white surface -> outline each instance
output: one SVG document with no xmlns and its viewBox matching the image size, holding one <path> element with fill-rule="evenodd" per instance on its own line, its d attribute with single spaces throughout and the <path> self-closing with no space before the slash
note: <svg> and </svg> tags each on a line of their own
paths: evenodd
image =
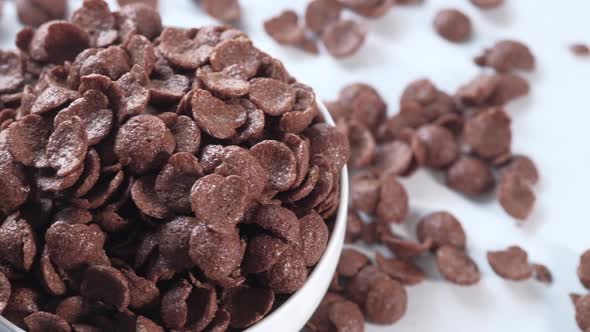
<svg viewBox="0 0 590 332">
<path fill-rule="evenodd" d="M 528 43 L 537 56 L 538 68 L 531 76 L 532 95 L 507 107 L 513 117 L 514 151 L 531 155 L 537 163 L 543 176 L 537 191 L 538 203 L 533 218 L 519 226 L 505 214 L 494 200 L 476 203 L 451 192 L 439 184 L 427 173 L 421 172 L 405 182 L 411 194 L 411 205 L 417 216 L 440 209 L 447 209 L 459 217 L 468 232 L 470 250 L 482 270 L 483 280 L 478 286 L 467 288 L 456 287 L 445 282 L 431 281 L 409 289 L 410 299 L 407 315 L 393 327 L 368 327 L 367 332 L 395 331 L 400 332 L 420 332 L 441 331 L 470 332 L 525 331 L 529 332 L 576 331 L 573 309 L 567 295 L 571 291 L 583 291 L 575 275 L 579 254 L 589 246 L 590 221 L 587 215 L 590 155 L 587 145 L 590 140 L 588 102 L 590 82 L 590 61 L 576 58 L 566 49 L 571 42 L 580 41 L 590 43 L 590 2 L 583 0 L 506 0 L 507 4 L 502 10 L 483 12 L 471 6 L 468 0 L 426 0 L 425 6 L 397 8 L 381 20 L 368 22 L 370 33 L 366 46 L 354 58 L 343 61 L 335 60 L 324 54 L 317 57 L 276 45 L 262 30 L 262 21 L 283 9 L 292 8 L 302 13 L 306 0 L 242 0 L 245 17 L 243 27 L 261 48 L 282 59 L 289 69 L 326 99 L 334 98 L 343 85 L 357 81 L 373 84 L 387 100 L 391 113 L 396 112 L 399 95 L 407 83 L 419 77 L 428 76 L 442 89 L 452 91 L 480 71 L 470 60 L 484 48 L 500 38 L 516 38 Z M 529 251 L 532 260 L 547 264 L 553 272 L 556 282 L 550 287 L 531 282 L 517 283 L 506 282 L 494 275 L 485 260 L 485 250 L 505 247 L 512 244 L 519 244 Z M 474 41 L 464 45 L 452 45 L 439 38 L 431 29 L 431 20 L 437 9 L 450 6 L 462 9 L 471 17 L 475 28 Z M 164 23 L 182 26 L 195 26 L 215 22 L 200 13 L 190 0 L 161 0 Z M 0 25 L 0 42 L 10 46 L 15 31 L 13 9 L 8 7 Z"/>
</svg>

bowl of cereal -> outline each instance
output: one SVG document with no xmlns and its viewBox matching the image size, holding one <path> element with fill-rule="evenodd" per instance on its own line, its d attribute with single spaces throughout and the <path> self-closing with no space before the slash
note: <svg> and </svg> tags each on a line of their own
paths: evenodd
<svg viewBox="0 0 590 332">
<path fill-rule="evenodd" d="M 0 221 L 0 323 L 15 331 L 140 331 L 297 331 L 306 323 L 328 287 L 342 248 L 345 230 L 348 189 L 346 163 L 351 152 L 346 137 L 335 129 L 332 119 L 311 88 L 294 79 L 280 61 L 257 49 L 245 33 L 226 26 L 183 29 L 163 26 L 158 12 L 145 4 L 128 5 L 113 13 L 103 0 L 86 0 L 69 20 L 48 21 L 35 28 L 25 28 L 16 35 L 18 51 L 0 51 L 0 173 Z"/>
</svg>

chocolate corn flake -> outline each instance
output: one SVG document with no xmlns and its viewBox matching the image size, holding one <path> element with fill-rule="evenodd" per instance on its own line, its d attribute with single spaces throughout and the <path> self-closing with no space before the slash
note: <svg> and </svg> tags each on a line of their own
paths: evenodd
<svg viewBox="0 0 590 332">
<path fill-rule="evenodd" d="M 393 234 L 388 234 L 391 232 L 386 232 L 383 234 L 377 234 L 378 239 L 393 253 L 400 259 L 405 259 L 417 257 L 422 255 L 428 252 L 432 247 L 432 240 L 427 238 L 424 242 L 417 242 L 407 239 L 401 237 Z"/>
<path fill-rule="evenodd" d="M 345 58 L 353 55 L 362 47 L 365 42 L 366 36 L 366 29 L 363 25 L 351 20 L 338 20 L 327 25 L 322 32 L 322 40 L 326 48 L 331 55 L 337 58 Z"/>
<path fill-rule="evenodd" d="M 52 1 L 44 0 L 20 0 L 16 2 L 16 9 L 17 15 L 21 23 L 28 26 L 37 27 L 51 20 L 56 20 L 65 19 L 68 7 L 67 1 L 65 0 Z"/>
<path fill-rule="evenodd" d="M 122 122 L 133 116 L 143 114 L 149 101 L 150 91 L 147 86 L 148 82 L 148 78 L 146 73 L 142 67 L 138 65 L 134 65 L 131 70 L 116 81 L 113 88 L 117 98 L 117 102 L 119 107 L 118 114 L 119 121 Z"/>
<path fill-rule="evenodd" d="M 525 79 L 515 74 L 511 73 L 503 73 L 498 75 L 498 83 L 496 89 L 490 97 L 487 103 L 491 105 L 502 105 L 507 103 L 515 99 L 528 95 L 530 90 L 530 86 L 529 82 Z"/>
<path fill-rule="evenodd" d="M 337 2 L 341 4 L 343 6 L 348 8 L 365 7 L 372 7 L 377 5 L 382 1 L 380 0 L 337 0 Z"/>
<path fill-rule="evenodd" d="M 165 327 L 172 329 L 181 329 L 185 328 L 193 330 L 202 330 L 213 320 L 217 307 L 217 302 L 216 292 L 212 288 L 201 285 L 193 285 L 182 279 L 178 284 L 166 293 L 162 298 L 161 311 Z"/>
<path fill-rule="evenodd" d="M 281 44 L 297 46 L 302 44 L 306 38 L 304 28 L 299 23 L 299 18 L 296 12 L 292 10 L 287 10 L 282 12 L 278 15 L 269 19 L 264 22 L 264 28 L 267 34 L 277 42 Z"/>
<path fill-rule="evenodd" d="M 29 271 L 32 267 L 37 255 L 38 247 L 38 241 L 34 232 L 29 223 L 25 220 L 18 217 L 18 214 L 13 214 L 6 219 L 0 227 L 0 256 L 4 262 L 8 263 L 14 268 L 20 271 Z"/>
<path fill-rule="evenodd" d="M 419 113 L 420 117 L 423 117 L 425 122 L 431 121 L 443 114 L 455 111 L 455 107 L 453 99 L 444 92 L 439 90 L 429 79 L 421 78 L 410 83 L 404 90 L 400 98 L 400 104 L 401 108 L 408 107 L 409 103 L 413 102 L 418 104 L 410 108 L 407 112 L 412 113 Z"/>
<path fill-rule="evenodd" d="M 203 173 L 202 169 L 196 157 L 186 152 L 179 152 L 171 157 L 156 178 L 154 188 L 158 198 L 169 208 L 176 212 L 185 213 L 189 212 L 191 208 L 191 203 L 189 197 L 191 189 L 194 183 Z"/>
<path fill-rule="evenodd" d="M 500 72 L 509 72 L 515 70 L 523 70 L 530 71 L 535 68 L 535 58 L 530 49 L 526 45 L 519 41 L 513 40 L 502 40 L 497 42 L 491 47 L 485 50 L 482 54 L 475 58 L 476 65 L 491 67 Z"/>
<path fill-rule="evenodd" d="M 492 95 L 496 91 L 499 84 L 499 76 L 497 75 L 480 74 L 470 81 L 458 89 L 456 95 L 463 104 L 468 106 L 473 105 L 483 105 Z"/>
<path fill-rule="evenodd" d="M 533 185 L 539 181 L 539 172 L 535 164 L 529 157 L 522 155 L 517 155 L 510 158 L 509 162 L 506 166 L 502 168 L 501 173 L 507 173 L 516 174 L 516 176 L 520 177 L 528 181 Z"/>
<path fill-rule="evenodd" d="M 296 179 L 292 186 L 294 188 L 298 187 L 302 184 L 306 177 L 309 172 L 310 164 L 310 143 L 309 139 L 300 137 L 300 136 L 293 134 L 289 133 L 285 135 L 283 141 L 293 152 L 297 162 L 297 174 Z"/>
<path fill-rule="evenodd" d="M 86 31 L 90 37 L 90 42 L 91 46 L 104 47 L 114 43 L 118 37 L 118 33 L 115 27 L 116 24 L 115 17 L 105 2 L 98 0 L 87 0 L 83 2 L 83 6 L 72 13 L 71 21 Z"/>
<path fill-rule="evenodd" d="M 516 281 L 530 279 L 533 275 L 533 269 L 531 265 L 528 261 L 528 253 L 518 246 L 511 246 L 504 250 L 494 251 L 489 251 L 487 254 L 487 259 L 494 272 L 503 278 Z"/>
<path fill-rule="evenodd" d="M 193 287 L 186 281 L 182 280 L 165 294 L 162 299 L 161 314 L 164 325 L 168 328 L 177 329 L 183 328 L 186 324 L 187 320 L 187 301 Z"/>
<path fill-rule="evenodd" d="M 121 216 L 121 214 L 117 211 L 118 207 L 114 204 L 109 204 L 97 213 L 96 220 L 95 222 L 101 226 L 101 228 L 108 232 L 112 232 L 115 233 L 120 232 L 126 229 L 131 225 L 131 221 Z"/>
<path fill-rule="evenodd" d="M 364 326 L 365 320 L 361 310 L 355 303 L 348 301 L 343 301 L 335 303 L 331 306 L 329 311 L 328 316 L 331 322 L 336 328 L 338 331 L 342 331 L 359 332 L 364 331 Z"/>
<path fill-rule="evenodd" d="M 262 278 L 275 293 L 280 294 L 290 294 L 294 293 L 302 287 L 306 280 L 308 275 L 308 271 L 302 254 L 297 249 L 287 249 L 279 258 L 275 264 L 267 271 L 263 273 Z"/>
<path fill-rule="evenodd" d="M 293 107 L 293 111 L 282 115 L 279 125 L 282 130 L 289 133 L 299 133 L 306 129 L 312 122 L 319 112 L 318 105 L 314 91 L 308 86 L 297 82 L 290 85 L 295 91 L 295 103 Z"/>
<path fill-rule="evenodd" d="M 34 33 L 29 46 L 29 53 L 32 58 L 37 61 L 48 62 L 58 64 L 62 63 L 67 60 L 73 60 L 77 54 L 89 46 L 90 41 L 87 33 L 75 24 L 63 21 L 50 21 L 40 26 Z"/>
<path fill-rule="evenodd" d="M 86 129 L 84 124 L 80 118 L 73 116 L 70 120 L 66 120 L 58 125 L 47 141 L 46 153 L 48 158 L 48 165 L 55 170 L 57 176 L 64 176 L 70 174 L 83 165 L 88 147 L 88 140 L 86 134 Z"/>
<path fill-rule="evenodd" d="M 590 55 L 590 48 L 588 45 L 579 43 L 573 43 L 575 44 L 571 44 L 569 48 L 571 52 L 575 55 L 580 57 L 584 57 Z"/>
<path fill-rule="evenodd" d="M 252 81 L 250 89 L 250 100 L 254 103 L 267 114 L 273 116 L 281 115 L 292 110 L 295 102 L 296 94 L 295 90 L 285 83 L 280 81 L 268 78 L 259 78 Z"/>
<path fill-rule="evenodd" d="M 118 46 L 111 46 L 105 49 L 92 49 L 82 52 L 76 59 L 77 62 L 76 66 L 79 66 L 79 74 L 82 76 L 93 74 L 99 74 L 107 76 L 113 80 L 116 80 L 129 71 L 131 65 L 129 57 L 125 49 Z M 73 75 L 67 78 L 71 80 Z M 75 71 L 74 75 L 77 74 Z"/>
<path fill-rule="evenodd" d="M 541 283 L 550 284 L 553 282 L 553 276 L 551 272 L 547 266 L 542 264 L 534 263 L 536 264 L 532 264 L 533 274 L 535 279 Z"/>
<path fill-rule="evenodd" d="M 260 197 L 267 185 L 268 179 L 268 174 L 266 170 L 259 162 L 253 154 L 249 151 L 244 149 L 239 148 L 226 153 L 220 165 L 215 168 L 215 173 L 225 176 L 234 175 L 240 176 L 247 182 L 249 198 L 250 197 L 255 199 Z"/>
<path fill-rule="evenodd" d="M 243 267 L 247 273 L 259 273 L 267 271 L 277 262 L 279 258 L 289 247 L 289 245 L 279 238 L 264 234 L 260 234 L 249 239 L 245 254 Z"/>
<path fill-rule="evenodd" d="M 12 51 L 6 51 L 2 50 L 0 53 L 0 62 L 4 65 L 0 67 L 0 87 L 0 93 L 14 92 L 21 86 L 24 81 L 24 65 L 23 60 L 18 52 Z"/>
<path fill-rule="evenodd" d="M 189 30 L 185 30 L 174 28 L 166 28 L 162 33 L 160 37 L 159 51 L 170 63 L 185 69 L 194 69 L 204 64 L 209 57 L 212 51 L 212 46 L 207 44 L 200 44 L 197 40 L 193 39 L 195 36 L 193 32 Z"/>
<path fill-rule="evenodd" d="M 121 311 L 128 307 L 130 300 L 130 294 L 127 280 L 123 274 L 115 268 L 106 266 L 92 266 L 85 271 L 80 290 L 81 295 L 87 300 L 99 302 L 108 307 Z"/>
<path fill-rule="evenodd" d="M 148 5 L 153 8 L 158 8 L 158 0 L 117 0 L 117 4 L 118 3 L 120 7 L 124 7 L 124 6 L 137 3 L 142 3 Z"/>
<path fill-rule="evenodd" d="M 117 17 L 120 33 L 123 40 L 128 36 L 132 34 L 137 34 L 142 35 L 151 40 L 159 36 L 163 29 L 162 23 L 160 15 L 156 9 L 142 1 L 142 3 L 136 3 L 123 6 L 119 12 L 119 16 Z"/>
<path fill-rule="evenodd" d="M 351 204 L 353 208 L 368 213 L 372 213 L 376 210 L 380 195 L 380 181 L 371 173 L 359 173 L 351 177 Z"/>
<path fill-rule="evenodd" d="M 211 16 L 222 21 L 235 21 L 240 19 L 241 15 L 241 8 L 238 0 L 202 0 L 200 3 L 202 8 Z"/>
<path fill-rule="evenodd" d="M 248 94 L 250 90 L 250 82 L 247 81 L 247 77 L 243 69 L 240 65 L 231 65 L 218 72 L 213 72 L 208 70 L 200 69 L 197 72 L 197 76 L 204 85 L 208 89 L 220 95 L 230 97 L 239 97 Z"/>
<path fill-rule="evenodd" d="M 24 167 L 14 160 L 6 145 L 7 131 L 0 132 L 0 182 L 6 193 L 0 197 L 0 212 L 7 214 L 11 213 L 23 204 L 27 199 L 31 191 L 31 188 L 26 178 Z"/>
<path fill-rule="evenodd" d="M 203 223 L 193 228 L 191 235 L 189 254 L 191 259 L 203 272 L 209 279 L 218 280 L 228 276 L 236 270 L 240 265 L 244 255 L 243 246 L 236 228 L 226 231 L 226 233 L 218 233 L 210 229 Z"/>
<path fill-rule="evenodd" d="M 198 179 L 194 184 L 190 193 L 191 207 L 197 218 L 204 221 L 211 228 L 219 232 L 233 232 L 233 228 L 239 221 L 243 215 L 246 209 L 248 188 L 247 182 L 240 176 L 232 175 L 226 177 L 216 174 L 211 174 Z"/>
<path fill-rule="evenodd" d="M 351 166 L 356 168 L 369 166 L 375 157 L 376 151 L 376 142 L 370 130 L 360 123 L 351 121 L 347 126 L 346 129 L 351 150 L 349 163 Z"/>
<path fill-rule="evenodd" d="M 108 100 L 104 94 L 96 90 L 89 90 L 80 98 L 72 102 L 67 108 L 60 111 L 56 116 L 54 120 L 54 126 L 58 127 L 61 123 L 76 117 L 80 118 L 84 124 L 87 139 L 90 146 L 98 144 L 101 141 L 110 133 L 113 121 L 113 112 L 108 107 Z"/>
<path fill-rule="evenodd" d="M 314 0 L 307 5 L 305 15 L 305 22 L 308 29 L 316 33 L 321 33 L 325 29 L 327 25 L 340 19 L 342 7 L 336 0 Z"/>
<path fill-rule="evenodd" d="M 183 115 L 179 115 L 175 120 L 173 124 L 169 126 L 170 129 L 175 138 L 176 142 L 176 147 L 175 151 L 180 153 L 182 152 L 194 154 L 198 151 L 201 143 L 201 130 L 192 119 Z"/>
<path fill-rule="evenodd" d="M 444 9 L 437 12 L 433 22 L 434 28 L 439 35 L 449 41 L 457 43 L 463 42 L 469 39 L 472 33 L 471 21 L 467 15 L 456 9 Z"/>
<path fill-rule="evenodd" d="M 220 308 L 217 312 L 212 322 L 208 326 L 206 331 L 209 332 L 223 332 L 227 330 L 229 328 L 230 318 L 229 312 L 224 309 Z"/>
<path fill-rule="evenodd" d="M 374 163 L 374 167 L 376 171 L 383 175 L 391 174 L 398 175 L 405 175 L 412 165 L 412 162 L 414 158 L 414 153 L 411 146 L 405 142 L 400 140 L 396 140 L 389 143 L 379 145 L 376 149 L 376 155 Z"/>
<path fill-rule="evenodd" d="M 577 274 L 580 281 L 585 288 L 590 288 L 590 251 L 586 251 L 580 256 L 579 263 L 577 270 Z"/>
<path fill-rule="evenodd" d="M 139 210 L 149 216 L 158 219 L 165 219 L 171 214 L 171 210 L 160 200 L 155 188 L 155 184 L 156 178 L 153 176 L 143 176 L 133 182 L 133 185 L 131 191 L 131 198 Z"/>
<path fill-rule="evenodd" d="M 214 96 L 206 90 L 199 89 L 194 92 L 192 99 L 192 110 L 194 119 L 197 125 L 210 135 L 216 138 L 223 139 L 228 139 L 236 134 L 236 130 L 242 126 L 247 121 L 247 114 L 245 110 L 241 105 L 235 104 L 228 104 Z"/>
<path fill-rule="evenodd" d="M 298 187 L 292 190 L 287 192 L 286 200 L 289 202 L 296 202 L 305 198 L 309 196 L 314 190 L 320 179 L 320 168 L 314 164 L 310 169 L 306 176 L 303 183 Z M 330 172 L 327 173 L 331 174 Z"/>
<path fill-rule="evenodd" d="M 228 289 L 223 294 L 221 298 L 221 306 L 229 313 L 230 319 L 230 327 L 235 328 L 245 328 L 251 326 L 261 320 L 271 309 L 275 299 L 274 293 L 270 289 L 254 288 L 246 286 L 239 286 L 237 287 Z"/>
<path fill-rule="evenodd" d="M 135 329 L 140 331 L 153 332 L 163 332 L 164 330 L 162 327 L 151 320 L 143 316 L 138 316 L 135 322 Z"/>
<path fill-rule="evenodd" d="M 435 250 L 443 246 L 452 246 L 458 249 L 464 249 L 466 245 L 466 236 L 462 226 L 458 220 L 451 214 L 448 212 L 442 211 L 430 214 L 422 218 L 418 223 L 417 230 L 418 239 L 423 242 L 431 238 L 433 250 Z"/>
<path fill-rule="evenodd" d="M 214 47 L 210 55 L 210 63 L 215 71 L 220 71 L 229 66 L 234 65 L 238 65 L 242 66 L 248 78 L 254 76 L 258 70 L 261 64 L 259 57 L 260 52 L 253 46 L 251 41 L 245 38 L 238 38 L 225 40 Z"/>
<path fill-rule="evenodd" d="M 465 124 L 463 135 L 464 142 L 478 155 L 484 158 L 492 158 L 510 151 L 510 147 L 512 139 L 511 124 L 511 120 L 502 108 L 489 108 L 483 110 L 468 118 Z"/>
<path fill-rule="evenodd" d="M 511 216 L 520 220 L 526 220 L 531 214 L 536 201 L 536 196 L 531 187 L 531 183 L 526 179 L 516 174 L 510 173 L 504 173 L 501 177 L 497 190 L 497 196 L 500 203 L 504 210 Z"/>
<path fill-rule="evenodd" d="M 25 318 L 24 321 L 26 325 L 28 330 L 32 332 L 52 331 L 59 332 L 70 332 L 71 329 L 68 323 L 62 318 L 56 315 L 46 312 L 36 312 Z"/>
<path fill-rule="evenodd" d="M 380 269 L 394 279 L 406 285 L 415 285 L 422 282 L 425 278 L 425 273 L 417 265 L 410 261 L 394 258 L 385 258 L 382 254 L 378 253 L 376 255 L 376 262 Z"/>
<path fill-rule="evenodd" d="M 65 104 L 78 98 L 79 96 L 77 92 L 72 90 L 57 86 L 50 86 L 41 93 L 37 98 L 31 109 L 31 113 L 36 114 L 40 114 L 48 112 L 53 110 Z"/>
<path fill-rule="evenodd" d="M 375 284 L 380 281 L 390 279 L 385 273 L 381 272 L 378 268 L 373 265 L 367 265 L 359 271 L 345 286 L 345 293 L 347 298 L 359 305 L 360 307 L 365 308 L 368 293 L 369 293 L 371 285 Z"/>
<path fill-rule="evenodd" d="M 21 287 L 14 287 L 10 298 L 3 313 L 3 316 L 16 325 L 24 329 L 26 328 L 24 320 L 28 316 L 41 311 L 43 304 L 43 295 L 39 292 L 31 288 Z"/>
<path fill-rule="evenodd" d="M 152 43 L 151 43 L 149 39 L 142 35 L 132 35 L 126 42 L 124 46 L 129 56 L 130 64 L 134 65 L 138 65 L 142 67 L 145 71 L 147 75 L 150 75 L 154 69 L 156 61 L 156 50 Z"/>
<path fill-rule="evenodd" d="M 299 241 L 304 241 L 300 237 L 300 224 L 303 225 L 294 213 L 288 209 L 272 204 L 264 205 L 257 209 L 252 222 L 279 238 L 288 243 L 294 244 Z M 312 236 L 316 234 L 320 236 L 317 232 L 312 232 Z M 311 241 L 314 239 L 306 239 Z"/>
<path fill-rule="evenodd" d="M 416 132 L 417 136 L 425 144 L 427 158 L 426 163 L 429 167 L 438 168 L 444 167 L 455 161 L 458 155 L 458 146 L 453 135 L 448 129 L 434 125 L 426 125 L 419 128 Z"/>
<path fill-rule="evenodd" d="M 348 301 L 343 297 L 337 293 L 327 292 L 318 307 L 305 327 L 314 332 L 327 331 L 334 328 L 332 324 L 331 320 L 329 316 L 332 305 L 341 302 Z"/>
<path fill-rule="evenodd" d="M 492 189 L 495 182 L 493 173 L 486 163 L 476 158 L 464 156 L 460 158 L 451 165 L 447 171 L 446 176 L 446 182 L 448 186 L 464 194 L 476 196 L 487 192 Z"/>
<path fill-rule="evenodd" d="M 51 261 L 59 268 L 70 269 L 78 267 L 84 264 L 101 262 L 106 257 L 103 248 L 105 241 L 105 235 L 96 224 L 91 225 L 77 224 L 71 225 L 63 223 L 54 223 L 48 230 L 45 237 L 47 252 Z"/>
<path fill-rule="evenodd" d="M 99 332 L 102 330 L 97 327 L 91 325 L 85 324 L 72 324 L 72 330 L 75 332 Z"/>
<path fill-rule="evenodd" d="M 51 125 L 47 119 L 35 114 L 31 114 L 26 116 L 20 121 L 11 124 L 7 130 L 6 144 L 11 154 L 15 160 L 26 166 L 34 166 L 40 168 L 49 166 L 45 149 L 51 133 Z"/>
<path fill-rule="evenodd" d="M 383 177 L 380 181 L 379 199 L 377 204 L 375 213 L 378 219 L 383 222 L 396 223 L 403 223 L 409 212 L 409 208 L 408 195 L 404 187 L 396 180 L 395 176 L 394 174 Z"/>
<path fill-rule="evenodd" d="M 96 185 L 85 195 L 79 198 L 75 198 L 70 200 L 73 205 L 87 209 L 95 209 L 104 205 L 120 187 L 123 183 L 125 177 L 124 172 L 115 170 L 114 172 L 102 172 Z M 127 182 L 131 185 L 131 180 Z"/>
<path fill-rule="evenodd" d="M 367 294 L 366 302 L 364 307 L 367 321 L 377 324 L 386 325 L 391 325 L 398 321 L 407 312 L 407 293 L 402 284 L 388 277 L 378 279 L 369 286 L 369 290 Z"/>
<path fill-rule="evenodd" d="M 163 80 L 153 79 L 150 85 L 150 102 L 154 104 L 169 104 L 179 102 L 190 87 L 189 79 L 186 76 L 175 74 Z"/>
<path fill-rule="evenodd" d="M 345 249 L 342 253 L 338 264 L 337 271 L 339 276 L 351 278 L 357 275 L 365 266 L 369 264 L 369 259 L 362 253 L 354 249 Z"/>
<path fill-rule="evenodd" d="M 44 250 L 39 262 L 39 269 L 42 283 L 48 293 L 55 296 L 59 296 L 64 295 L 67 290 L 67 285 L 51 262 L 47 254 L 46 250 Z"/>
<path fill-rule="evenodd" d="M 310 193 L 301 200 L 297 201 L 297 205 L 304 208 L 306 210 L 318 207 L 321 203 L 325 202 L 333 191 L 338 180 L 333 171 L 333 165 L 325 158 L 320 155 L 316 155 L 314 158 L 313 163 L 318 166 L 320 174 L 316 185 Z"/>
<path fill-rule="evenodd" d="M 350 146 L 345 136 L 335 128 L 322 123 L 314 125 L 306 130 L 303 135 L 310 139 L 311 153 L 313 155 L 323 155 L 333 162 L 335 163 L 336 168 L 340 168 L 347 163 L 350 157 Z"/>
<path fill-rule="evenodd" d="M 470 0 L 472 4 L 482 9 L 491 9 L 499 7 L 504 4 L 504 0 Z"/>
<path fill-rule="evenodd" d="M 590 295 L 579 296 L 579 297 L 575 302 L 575 315 L 576 321 L 580 329 L 584 331 L 590 328 Z"/>
<path fill-rule="evenodd" d="M 11 296 L 11 284 L 9 280 L 4 273 L 0 273 L 0 314 L 3 312 L 6 307 Z"/>
<path fill-rule="evenodd" d="M 476 264 L 463 250 L 450 246 L 446 245 L 439 248 L 436 253 L 436 259 L 438 268 L 443 277 L 453 283 L 463 286 L 467 286 L 477 284 L 481 277 L 478 266 Z"/>
<path fill-rule="evenodd" d="M 139 115 L 128 120 L 117 133 L 117 138 L 115 142 L 115 151 L 122 165 L 127 167 L 137 173 L 141 174 L 162 166 L 173 152 L 176 146 L 174 137 L 163 121 L 157 117 L 150 115 Z"/>
<path fill-rule="evenodd" d="M 320 215 L 314 212 L 313 211 L 299 220 L 300 250 L 301 253 L 306 266 L 311 267 L 318 263 L 327 246 L 329 238 L 329 230 L 325 222 Z"/>
<path fill-rule="evenodd" d="M 268 174 L 268 188 L 280 192 L 288 190 L 295 182 L 297 178 L 297 161 L 294 154 L 288 146 L 280 142 L 267 140 L 259 143 L 251 148 L 251 152 Z"/>
<path fill-rule="evenodd" d="M 72 296 L 62 299 L 57 305 L 55 311 L 56 315 L 62 318 L 66 321 L 71 324 L 79 322 L 83 320 L 88 313 L 89 306 L 87 302 L 80 296 Z"/>
<path fill-rule="evenodd" d="M 371 2 L 366 2 L 360 6 L 356 6 L 349 8 L 359 15 L 369 18 L 373 18 L 374 19 L 382 17 L 387 14 L 394 5 L 396 0 L 379 0 L 373 3 Z"/>
<path fill-rule="evenodd" d="M 353 243 L 360 239 L 362 234 L 364 225 L 362 220 L 357 212 L 349 208 L 347 216 L 347 223 L 346 232 L 345 243 Z"/>
</svg>

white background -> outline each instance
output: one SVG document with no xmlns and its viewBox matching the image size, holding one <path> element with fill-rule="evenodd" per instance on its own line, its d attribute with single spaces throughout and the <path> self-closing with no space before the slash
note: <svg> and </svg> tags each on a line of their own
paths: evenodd
<svg viewBox="0 0 590 332">
<path fill-rule="evenodd" d="M 259 47 L 282 59 L 290 70 L 302 81 L 314 87 L 319 95 L 325 100 L 334 98 L 341 87 L 352 82 L 361 81 L 374 85 L 388 102 L 390 113 L 396 112 L 400 93 L 407 83 L 419 77 L 428 76 L 441 88 L 451 92 L 481 71 L 470 60 L 484 48 L 500 38 L 514 38 L 526 42 L 537 56 L 538 69 L 529 76 L 533 94 L 507 107 L 513 117 L 514 151 L 532 156 L 541 170 L 542 180 L 537 189 L 538 204 L 530 220 L 520 225 L 506 215 L 493 199 L 475 202 L 449 191 L 426 172 L 420 172 L 404 181 L 410 193 L 414 215 L 408 223 L 410 231 L 420 215 L 442 209 L 449 210 L 461 220 L 467 231 L 470 251 L 478 263 L 483 275 L 482 283 L 474 287 L 463 288 L 441 281 L 436 271 L 429 269 L 429 274 L 435 279 L 409 289 L 409 305 L 407 315 L 393 327 L 368 327 L 368 332 L 392 331 L 407 332 L 453 331 L 457 332 L 528 331 L 532 332 L 577 331 L 573 308 L 568 297 L 569 292 L 582 290 L 575 273 L 579 254 L 590 246 L 590 174 L 590 156 L 588 148 L 590 141 L 590 60 L 576 58 L 568 50 L 569 44 L 576 41 L 590 42 L 590 2 L 585 0 L 506 0 L 507 4 L 500 10 L 483 12 L 472 6 L 468 0 L 427 0 L 423 6 L 396 8 L 382 19 L 367 22 L 370 32 L 366 45 L 355 57 L 345 60 L 336 60 L 326 55 L 311 56 L 299 51 L 276 45 L 263 31 L 262 21 L 288 7 L 302 13 L 306 0 L 242 0 L 244 11 L 243 28 L 250 34 Z M 549 287 L 533 282 L 515 283 L 507 282 L 494 275 L 484 258 L 486 250 L 503 248 L 517 243 L 529 251 L 532 260 L 548 265 L 554 274 L 555 283 Z M 467 44 L 455 45 L 442 40 L 432 31 L 431 24 L 435 12 L 442 7 L 458 7 L 471 17 L 474 25 L 474 39 Z M 196 26 L 215 22 L 202 14 L 191 0 L 160 0 L 164 23 L 169 25 Z M 0 45 L 11 48 L 17 27 L 13 6 L 9 1 L 0 24 Z"/>
</svg>

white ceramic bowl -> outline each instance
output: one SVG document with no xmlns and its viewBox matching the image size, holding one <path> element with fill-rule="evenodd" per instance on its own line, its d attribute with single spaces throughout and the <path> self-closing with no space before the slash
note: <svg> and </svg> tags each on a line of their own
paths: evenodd
<svg viewBox="0 0 590 332">
<path fill-rule="evenodd" d="M 307 322 L 321 301 L 328 288 L 337 265 L 343 246 L 345 236 L 349 190 L 348 174 L 346 166 L 342 169 L 341 180 L 341 195 L 334 227 L 326 249 L 321 259 L 309 276 L 304 286 L 294 294 L 283 304 L 257 324 L 245 331 L 248 332 L 298 332 Z M 24 332 L 1 316 L 0 316 L 0 332 Z M 318 100 L 318 105 L 321 113 L 330 125 L 336 125 L 326 107 Z"/>
</svg>

